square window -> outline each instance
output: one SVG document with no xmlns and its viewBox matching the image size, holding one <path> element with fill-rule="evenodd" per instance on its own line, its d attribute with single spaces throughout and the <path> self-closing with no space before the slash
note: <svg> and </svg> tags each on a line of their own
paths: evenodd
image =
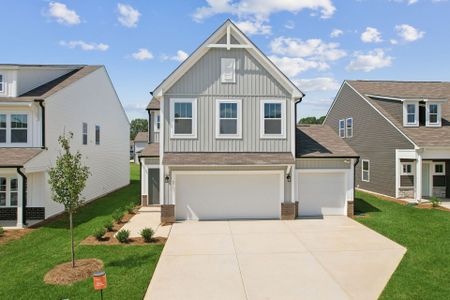
<svg viewBox="0 0 450 300">
<path fill-rule="evenodd" d="M 434 175 L 445 175 L 445 164 L 443 163 L 435 163 L 434 166 Z"/>
<path fill-rule="evenodd" d="M 402 167 L 401 171 L 401 175 L 412 175 L 413 173 L 413 167 L 412 163 L 407 163 L 403 162 L 402 164 L 401 162 L 401 167 Z"/>
</svg>

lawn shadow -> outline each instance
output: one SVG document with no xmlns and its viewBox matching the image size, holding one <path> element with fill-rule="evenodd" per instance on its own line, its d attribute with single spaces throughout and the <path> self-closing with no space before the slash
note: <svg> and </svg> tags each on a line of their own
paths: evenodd
<svg viewBox="0 0 450 300">
<path fill-rule="evenodd" d="M 355 214 L 364 214 L 374 212 L 381 212 L 381 210 L 374 206 L 370 204 L 364 200 L 360 198 L 356 198 L 355 203 Z"/>
<path fill-rule="evenodd" d="M 149 251 L 146 255 L 134 256 L 136 255 L 125 257 L 121 259 L 111 261 L 105 264 L 106 267 L 127 267 L 125 268 L 142 266 L 150 261 L 155 261 L 157 260 L 160 253 L 157 251 Z M 141 246 L 128 246 L 131 247 L 143 247 Z"/>
</svg>

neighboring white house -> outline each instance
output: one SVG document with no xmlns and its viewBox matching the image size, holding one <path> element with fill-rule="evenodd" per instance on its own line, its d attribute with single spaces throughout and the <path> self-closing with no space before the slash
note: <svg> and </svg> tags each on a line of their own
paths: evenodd
<svg viewBox="0 0 450 300">
<path fill-rule="evenodd" d="M 83 194 L 87 202 L 92 200 L 129 184 L 129 122 L 104 66 L 68 65 L 32 65 L 0 64 L 0 224 L 15 224 L 19 227 L 25 226 L 29 223 L 45 219 L 63 211 L 63 206 L 52 201 L 47 171 L 53 166 L 60 149 L 57 138 L 66 132 L 72 132 L 74 136 L 71 144 L 74 151 L 79 150 L 84 158 L 84 162 L 90 169 L 91 174 Z"/>
<path fill-rule="evenodd" d="M 327 126 L 296 127 L 297 105 L 305 95 L 228 19 L 213 34 L 152 92 L 153 98 L 148 106 L 150 130 L 157 129 L 157 134 L 150 133 L 149 145 L 139 154 L 141 165 L 141 192 L 143 205 L 160 203 L 162 221 L 215 219 L 264 218 L 292 219 L 299 215 L 304 216 L 353 214 L 354 184 L 354 166 L 358 160 L 357 154 Z"/>
<path fill-rule="evenodd" d="M 134 161 L 137 165 L 139 162 L 138 157 L 142 150 L 145 148 L 149 141 L 149 136 L 148 132 L 138 132 L 133 142 L 133 147 Z"/>
</svg>

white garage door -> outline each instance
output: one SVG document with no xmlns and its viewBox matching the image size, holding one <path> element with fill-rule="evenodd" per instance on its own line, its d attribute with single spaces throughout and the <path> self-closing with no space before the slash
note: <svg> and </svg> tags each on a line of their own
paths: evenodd
<svg viewBox="0 0 450 300">
<path fill-rule="evenodd" d="M 283 196 L 283 191 L 281 187 L 283 176 L 281 172 L 256 173 L 252 172 L 210 172 L 200 173 L 188 172 L 178 173 L 174 172 L 175 178 L 175 204 L 176 218 L 180 220 L 234 219 L 263 218 L 279 218 L 280 212 L 281 200 Z"/>
<path fill-rule="evenodd" d="M 297 176 L 297 198 L 299 202 L 299 216 L 346 215 L 346 175 L 344 172 L 328 173 L 316 173 L 300 172 Z"/>
</svg>

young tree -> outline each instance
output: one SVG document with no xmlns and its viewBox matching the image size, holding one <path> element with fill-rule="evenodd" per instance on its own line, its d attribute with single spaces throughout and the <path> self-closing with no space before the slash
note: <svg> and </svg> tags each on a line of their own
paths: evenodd
<svg viewBox="0 0 450 300">
<path fill-rule="evenodd" d="M 75 259 L 73 229 L 73 215 L 83 202 L 85 200 L 81 197 L 81 193 L 84 189 L 86 185 L 86 182 L 90 174 L 88 167 L 81 164 L 82 156 L 80 152 L 72 153 L 70 150 L 70 141 L 73 137 L 73 133 L 69 132 L 68 136 L 65 134 L 59 137 L 58 141 L 63 151 L 58 155 L 55 166 L 50 169 L 49 174 L 49 183 L 51 187 L 53 201 L 63 204 L 67 213 L 69 214 L 69 221 L 71 241 L 72 267 L 75 267 Z"/>
</svg>

